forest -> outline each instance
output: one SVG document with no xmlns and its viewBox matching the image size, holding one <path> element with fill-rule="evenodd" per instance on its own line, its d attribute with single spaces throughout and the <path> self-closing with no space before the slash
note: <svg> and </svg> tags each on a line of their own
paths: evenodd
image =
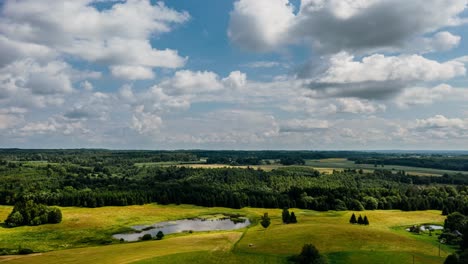
<svg viewBox="0 0 468 264">
<path fill-rule="evenodd" d="M 13 205 L 18 202 L 33 201 L 40 204 L 64 206 L 98 207 L 114 205 L 122 206 L 155 202 L 162 204 L 191 204 L 205 206 L 221 206 L 233 208 L 241 208 L 246 206 L 272 208 L 294 207 L 321 211 L 334 210 L 399 209 L 407 211 L 432 209 L 443 210 L 446 214 L 457 211 L 468 215 L 468 176 L 458 172 L 441 176 L 416 176 L 403 171 L 397 171 L 380 168 L 370 171 L 352 169 L 336 170 L 329 174 L 322 173 L 309 166 L 280 166 L 272 170 L 230 167 L 222 168 L 194 168 L 183 165 L 187 163 L 207 162 L 211 159 L 231 161 L 241 159 L 259 163 L 275 160 L 279 163 L 289 161 L 293 164 L 301 164 L 301 160 L 319 157 L 346 157 L 361 162 L 366 159 L 389 159 L 397 154 L 357 152 L 257 151 L 121 151 L 89 149 L 83 150 L 35 150 L 1 149 L 0 154 L 0 204 Z M 427 161 L 434 160 L 438 162 L 445 157 L 427 157 L 420 158 Z M 169 164 L 158 165 L 162 162 L 174 162 Z M 459 159 L 467 158 L 461 155 Z"/>
</svg>

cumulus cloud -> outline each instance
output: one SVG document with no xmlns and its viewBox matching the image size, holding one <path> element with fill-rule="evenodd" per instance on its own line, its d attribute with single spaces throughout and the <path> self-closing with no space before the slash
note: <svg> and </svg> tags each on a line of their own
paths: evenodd
<svg viewBox="0 0 468 264">
<path fill-rule="evenodd" d="M 257 51 L 268 51 L 276 48 L 286 42 L 288 33 L 294 21 L 295 17 L 293 13 L 294 7 L 290 4 L 288 0 L 241 0 L 234 3 L 234 9 L 230 15 L 230 22 L 228 32 L 228 36 L 233 42 L 246 49 Z"/>
<path fill-rule="evenodd" d="M 145 112 L 144 110 L 144 106 L 139 106 L 135 108 L 134 114 L 132 118 L 132 128 L 137 131 L 141 134 L 150 135 L 154 135 L 158 133 L 160 128 L 161 128 L 162 122 L 162 121 L 161 117 L 155 114 Z"/>
<path fill-rule="evenodd" d="M 223 84 L 224 84 L 228 87 L 235 88 L 235 89 L 244 87 L 246 84 L 247 79 L 247 75 L 246 74 L 239 71 L 234 71 L 230 73 L 228 77 L 222 79 Z"/>
<path fill-rule="evenodd" d="M 115 65 L 117 66 L 111 66 L 110 69 L 113 76 L 124 79 L 133 80 L 137 80 L 152 79 L 155 77 L 153 71 L 149 68 L 141 66 L 140 66 Z"/>
<path fill-rule="evenodd" d="M 127 69 L 118 68 L 124 77 L 131 75 L 128 67 L 158 67 L 176 68 L 184 65 L 187 58 L 179 57 L 177 50 L 165 49 L 161 50 L 153 48 L 149 40 L 151 36 L 157 35 L 171 31 L 174 25 L 186 22 L 190 17 L 187 12 L 179 12 L 166 6 L 161 1 L 153 5 L 149 0 L 114 1 L 109 9 L 98 10 L 91 0 L 69 0 L 63 1 L 59 4 L 52 4 L 48 1 L 42 0 L 26 0 L 24 1 L 6 1 L 3 6 L 0 27 L 0 46 L 11 46 L 18 43 L 12 56 L 1 55 L 0 62 L 13 60 L 15 57 L 28 56 L 32 55 L 36 57 L 46 56 L 53 52 L 69 55 L 92 62 L 97 62 L 117 67 L 121 65 L 126 65 Z M 141 78 L 141 69 L 137 76 Z M 143 76 L 148 77 L 148 70 Z"/>
<path fill-rule="evenodd" d="M 455 138 L 468 138 L 468 119 L 454 118 L 448 118 L 443 115 L 436 115 L 426 119 L 417 119 L 415 125 L 410 126 L 410 130 L 412 130 L 415 134 L 419 134 L 428 138 L 444 139 Z"/>
<path fill-rule="evenodd" d="M 359 62 L 351 55 L 345 52 L 341 52 L 326 59 L 323 63 L 327 64 L 327 66 L 319 69 L 312 67 L 307 73 L 303 73 L 303 77 L 310 80 L 307 87 L 317 91 L 322 96 L 341 97 L 380 98 L 386 98 L 394 95 L 398 93 L 404 88 L 416 83 L 446 80 L 465 75 L 466 71 L 465 65 L 457 60 L 454 60 L 441 63 L 436 61 L 427 59 L 419 55 L 409 55 L 387 56 L 380 54 L 376 54 L 364 57 Z"/>
<path fill-rule="evenodd" d="M 395 104 L 401 108 L 406 108 L 417 105 L 429 105 L 442 100 L 447 101 L 468 101 L 468 89 L 464 88 L 456 88 L 451 86 L 447 84 L 442 84 L 434 87 L 413 87 L 405 89 L 394 99 Z"/>
<path fill-rule="evenodd" d="M 366 0 L 352 1 L 332 0 L 328 1 L 318 0 L 301 0 L 299 11 L 296 15 L 294 9 L 289 0 L 239 0 L 234 4 L 228 32 L 231 41 L 244 48 L 255 51 L 270 51 L 283 45 L 295 42 L 305 41 L 319 51 L 326 53 L 335 53 L 343 50 L 350 51 L 360 51 L 401 47 L 418 36 L 437 31 L 438 29 L 461 24 L 463 20 L 460 16 L 466 5 L 466 0 L 451 0 L 447 1 L 433 0 L 416 0 L 412 1 L 400 0 L 389 1 L 383 0 Z M 448 47 L 444 44 L 442 48 Z"/>
</svg>

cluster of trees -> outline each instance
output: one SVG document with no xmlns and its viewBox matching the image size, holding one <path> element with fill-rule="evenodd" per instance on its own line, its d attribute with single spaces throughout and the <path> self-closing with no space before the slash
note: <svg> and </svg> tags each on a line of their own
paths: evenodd
<svg viewBox="0 0 468 264">
<path fill-rule="evenodd" d="M 246 206 L 272 208 L 302 208 L 322 211 L 333 210 L 352 210 L 356 211 L 380 209 L 424 210 L 431 209 L 444 210 L 447 214 L 457 211 L 468 215 L 468 177 L 452 175 L 447 177 L 411 176 L 402 171 L 376 170 L 372 173 L 353 170 L 335 171 L 330 175 L 322 175 L 318 171 L 308 167 L 284 167 L 270 171 L 236 168 L 202 169 L 182 167 L 136 166 L 133 161 L 159 159 L 163 156 L 167 158 L 190 158 L 201 153 L 215 157 L 221 152 L 157 153 L 141 151 L 117 152 L 96 150 L 78 151 L 68 151 L 50 151 L 21 154 L 12 151 L 4 155 L 0 152 L 0 194 L 0 204 L 12 205 L 30 200 L 40 204 L 66 206 L 98 207 L 105 206 L 121 206 L 156 202 L 162 204 L 178 204 L 185 203 L 203 206 L 221 206 L 233 208 L 241 208 Z M 268 157 L 275 158 L 281 155 L 313 155 L 318 153 L 272 152 L 265 151 L 257 153 L 261 158 Z M 60 161 L 59 154 L 63 154 L 63 163 L 46 163 L 18 161 L 18 159 L 37 159 L 41 156 Z M 226 152 L 230 155 L 241 155 L 237 152 Z M 251 156 L 257 152 L 245 152 Z"/>
<path fill-rule="evenodd" d="M 282 220 L 284 224 L 297 223 L 297 219 L 295 213 L 293 212 L 290 213 L 288 209 L 289 208 L 284 208 L 282 214 Z"/>
<path fill-rule="evenodd" d="M 458 237 L 458 239 L 451 242 L 457 241 L 459 248 L 457 252 L 448 256 L 443 264 L 463 264 L 468 263 L 468 217 L 462 214 L 455 212 L 456 213 L 449 214 L 446 219 L 444 223 L 444 233 L 438 238 L 441 239 L 447 240 L 447 235 L 453 235 L 453 231 L 461 234 L 461 237 Z"/>
<path fill-rule="evenodd" d="M 16 227 L 26 225 L 40 225 L 50 223 L 54 224 L 56 223 L 60 223 L 62 219 L 62 214 L 59 208 L 53 207 L 49 207 L 45 205 L 41 204 L 37 204 L 30 200 L 25 202 L 18 202 L 14 207 L 11 213 L 10 213 L 5 221 L 6 227 Z"/>
<path fill-rule="evenodd" d="M 162 240 L 164 236 L 164 233 L 162 231 L 158 231 L 154 238 L 156 240 Z M 153 236 L 152 235 L 148 233 L 148 234 L 143 235 L 141 238 L 142 241 L 152 240 L 153 238 Z"/>
<path fill-rule="evenodd" d="M 368 225 L 369 225 L 369 221 L 367 217 L 368 216 L 364 216 L 364 219 L 360 214 L 359 216 L 356 220 L 356 215 L 353 213 L 349 221 L 351 224 Z"/>
</svg>

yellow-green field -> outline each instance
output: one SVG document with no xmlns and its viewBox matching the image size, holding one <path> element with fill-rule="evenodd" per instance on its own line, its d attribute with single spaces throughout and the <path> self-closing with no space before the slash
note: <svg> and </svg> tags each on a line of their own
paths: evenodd
<svg viewBox="0 0 468 264">
<path fill-rule="evenodd" d="M 440 176 L 446 173 L 448 174 L 459 173 L 468 173 L 467 171 L 455 171 L 436 169 L 405 166 L 391 165 L 380 166 L 376 167 L 371 164 L 355 164 L 354 162 L 344 158 L 327 158 L 329 159 L 310 160 L 306 160 L 306 164 L 303 166 L 295 165 L 292 167 L 304 167 L 313 168 L 322 173 L 331 174 L 333 170 L 342 171 L 345 169 L 361 169 L 367 173 L 371 173 L 376 169 L 383 169 L 399 171 L 403 170 L 412 175 L 419 176 Z M 261 169 L 266 171 L 270 171 L 277 168 L 288 167 L 280 164 L 240 166 L 234 166 L 223 164 L 206 164 L 201 161 L 198 163 L 165 162 L 145 163 L 136 163 L 135 166 L 172 166 L 209 169 L 216 168 L 248 168 Z"/>
<path fill-rule="evenodd" d="M 438 249 L 437 236 L 415 235 L 404 230 L 408 225 L 428 223 L 442 223 L 445 217 L 438 211 L 403 212 L 399 211 L 367 211 L 358 213 L 368 215 L 370 226 L 350 225 L 348 221 L 352 212 L 319 212 L 307 210 L 291 209 L 296 213 L 299 223 L 286 225 L 281 223 L 281 209 L 244 208 L 239 210 L 223 208 L 209 208 L 185 205 L 176 205 L 163 206 L 150 204 L 141 206 L 90 208 L 62 208 L 64 218 L 61 224 L 16 228 L 12 229 L 0 228 L 0 248 L 21 246 L 43 252 L 52 251 L 33 255 L 0 257 L 0 262 L 19 263 L 200 263 L 286 263 L 288 256 L 299 253 L 304 243 L 313 243 L 328 258 L 330 263 L 412 263 L 414 258 L 416 263 L 443 263 L 444 257 L 454 250 L 442 245 L 441 257 L 438 257 Z M 257 223 L 248 228 L 234 231 L 210 232 L 187 234 L 168 235 L 161 241 L 126 243 L 121 244 L 115 240 L 112 245 L 98 245 L 110 238 L 111 234 L 127 229 L 131 225 L 153 223 L 166 220 L 172 220 L 203 215 L 235 212 L 243 214 L 254 220 L 267 211 L 272 219 L 272 225 L 265 230 Z M 12 207 L 2 206 L 0 210 L 0 219 L 5 219 Z"/>
</svg>

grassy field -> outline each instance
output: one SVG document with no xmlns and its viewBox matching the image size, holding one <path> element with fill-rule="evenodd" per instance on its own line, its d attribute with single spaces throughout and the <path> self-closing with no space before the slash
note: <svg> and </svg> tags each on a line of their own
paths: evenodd
<svg viewBox="0 0 468 264">
<path fill-rule="evenodd" d="M 413 257 L 416 263 L 443 263 L 443 258 L 454 250 L 443 245 L 440 259 L 438 256 L 438 247 L 437 236 L 415 235 L 405 231 L 405 227 L 415 224 L 432 223 L 442 223 L 445 217 L 437 211 L 404 212 L 398 211 L 372 211 L 358 212 L 369 217 L 370 226 L 350 225 L 348 221 L 352 212 L 322 212 L 294 209 L 300 223 L 287 225 L 281 223 L 281 209 L 244 208 L 239 210 L 223 208 L 209 208 L 185 205 L 175 206 L 150 205 L 139 206 L 91 208 L 62 208 L 63 222 L 59 224 L 9 229 L 0 228 L 0 248 L 16 247 L 20 246 L 44 253 L 24 256 L 0 256 L 0 262 L 17 263 L 189 263 L 286 263 L 288 256 L 299 253 L 303 243 L 313 243 L 333 263 L 412 263 Z M 167 235 L 162 241 L 127 243 L 121 244 L 114 240 L 112 245 L 99 245 L 110 242 L 111 234 L 125 230 L 130 226 L 211 214 L 235 212 L 244 214 L 253 219 L 268 211 L 273 223 L 266 231 L 259 225 L 235 231 L 211 232 Z M 12 207 L 0 206 L 0 219 L 5 219 Z"/>
<path fill-rule="evenodd" d="M 335 169 L 362 169 L 366 171 L 372 171 L 375 169 L 400 170 L 403 170 L 410 174 L 422 176 L 440 176 L 446 173 L 451 174 L 460 172 L 461 173 L 468 173 L 468 172 L 464 171 L 455 171 L 426 168 L 412 167 L 406 166 L 388 165 L 375 167 L 371 164 L 356 164 L 352 161 L 346 159 L 336 158 L 331 159 L 311 160 L 306 160 L 306 165 L 311 166 L 315 168 L 319 168 L 326 169 L 324 168 Z"/>
<path fill-rule="evenodd" d="M 395 171 L 403 170 L 413 175 L 420 176 L 440 176 L 446 173 L 448 174 L 459 173 L 464 173 L 468 174 L 468 171 L 455 171 L 416 167 L 392 165 L 386 165 L 383 167 L 380 166 L 376 167 L 371 164 L 356 164 L 352 161 L 342 158 L 329 158 L 331 159 L 310 160 L 306 160 L 305 166 L 293 166 L 296 167 L 311 167 L 322 173 L 331 174 L 334 170 L 341 171 L 345 169 L 363 169 L 363 172 L 370 173 L 377 169 L 397 170 Z M 286 166 L 280 164 L 262 165 L 238 166 L 234 166 L 223 164 L 204 164 L 202 160 L 200 163 L 163 162 L 147 163 L 136 163 L 135 166 L 175 166 L 182 167 L 182 166 L 194 168 L 203 168 L 207 169 L 214 168 L 249 168 L 260 169 L 268 171 Z"/>
</svg>

